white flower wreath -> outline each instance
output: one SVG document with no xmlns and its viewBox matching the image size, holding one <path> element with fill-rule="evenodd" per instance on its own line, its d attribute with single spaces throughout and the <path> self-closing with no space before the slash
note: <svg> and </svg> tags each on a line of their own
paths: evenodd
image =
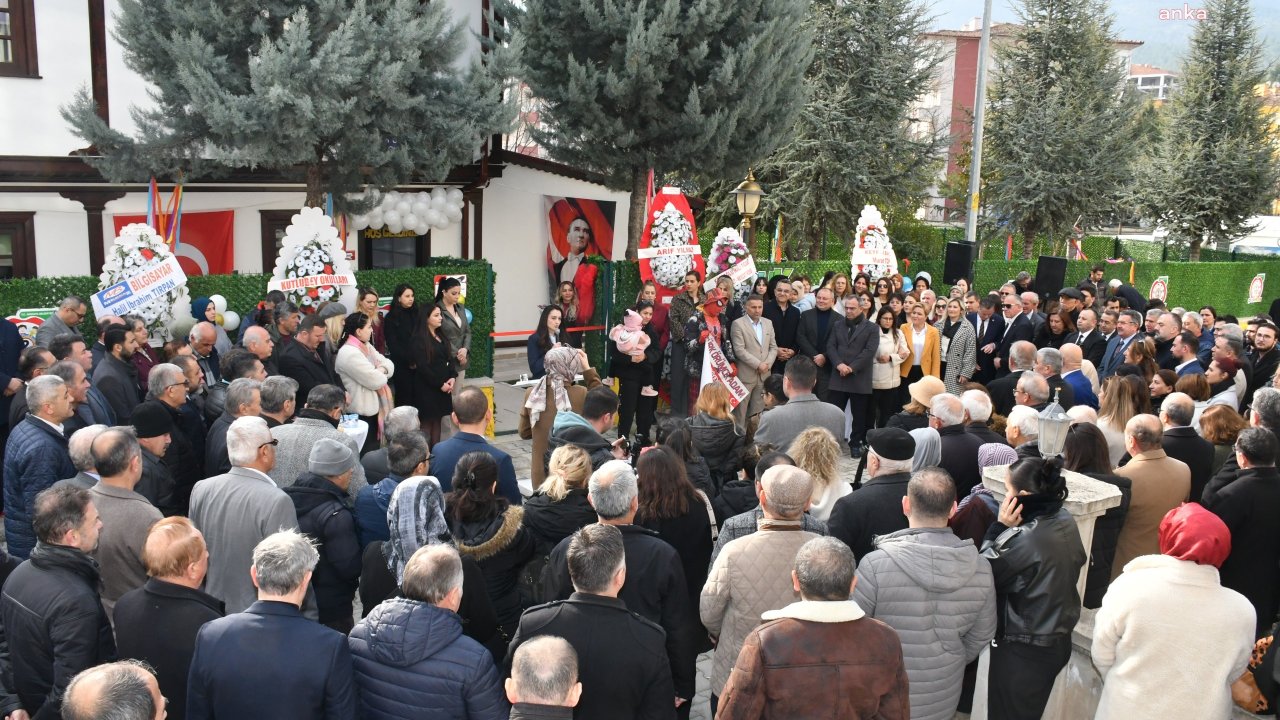
<svg viewBox="0 0 1280 720">
<path fill-rule="evenodd" d="M 860 215 L 856 231 L 856 238 L 861 241 L 866 249 L 885 249 L 892 250 L 892 244 L 887 232 L 885 223 L 881 213 L 875 205 L 865 205 Z M 862 271 L 867 273 L 873 279 L 889 276 L 897 272 L 897 265 L 871 264 L 863 266 Z M 851 261 L 856 270 L 857 262 Z"/>
<path fill-rule="evenodd" d="M 133 223 L 122 228 L 109 251 L 101 273 L 99 289 L 104 289 L 127 278 L 133 277 L 167 260 L 173 254 L 153 228 L 143 223 Z M 134 310 L 132 314 L 142 319 L 152 337 L 167 342 L 181 332 L 180 327 L 191 320 L 191 300 L 185 282 L 163 296 Z"/>
<path fill-rule="evenodd" d="M 654 221 L 651 230 L 651 247 L 655 248 L 690 245 L 695 243 L 690 223 L 685 217 L 672 203 L 668 202 L 662 210 L 653 212 Z M 693 255 L 672 255 L 652 258 L 650 264 L 655 281 L 667 288 L 675 290 L 681 288 L 686 274 L 695 268 L 695 259 Z"/>
<path fill-rule="evenodd" d="M 721 229 L 714 240 L 708 255 L 707 267 L 709 279 L 729 270 L 750 256 L 750 252 L 740 235 L 735 229 L 726 227 Z M 754 276 L 735 286 L 735 291 L 737 298 L 744 297 L 750 290 L 755 280 Z"/>
<path fill-rule="evenodd" d="M 306 207 L 293 216 L 285 234 L 273 274 L 276 279 L 287 279 L 322 274 L 349 274 L 353 272 L 331 218 L 322 209 Z M 286 299 L 295 304 L 305 313 L 314 312 L 319 304 L 326 301 L 339 301 L 350 310 L 355 302 L 355 287 L 325 285 L 286 293 Z"/>
</svg>

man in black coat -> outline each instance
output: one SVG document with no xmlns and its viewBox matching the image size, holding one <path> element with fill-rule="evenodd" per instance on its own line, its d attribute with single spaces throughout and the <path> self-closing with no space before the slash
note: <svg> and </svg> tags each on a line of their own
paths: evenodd
<svg viewBox="0 0 1280 720">
<path fill-rule="evenodd" d="M 618 595 L 628 610 L 666 630 L 665 647 L 676 696 L 692 700 L 694 689 L 694 644 L 703 631 L 696 617 L 696 608 L 690 607 L 690 595 L 680 557 L 673 547 L 646 528 L 632 524 L 639 504 L 635 474 L 627 462 L 615 460 L 607 463 L 591 476 L 588 499 L 597 512 L 600 524 L 614 526 L 620 531 L 625 551 L 627 571 Z M 544 599 L 549 601 L 569 599 L 575 588 L 568 559 L 572 537 L 561 541 L 551 552 L 543 575 Z M 598 717 L 587 712 L 583 717 Z"/>
<path fill-rule="evenodd" d="M 967 390 L 960 396 L 967 418 L 967 432 L 979 438 L 983 444 L 994 443 L 1008 444 L 1006 438 L 998 434 L 990 428 L 989 424 L 993 409 L 991 398 L 988 393 L 981 390 Z"/>
<path fill-rule="evenodd" d="M 293 342 L 289 343 L 280 351 L 278 361 L 280 373 L 297 381 L 299 386 L 296 398 L 296 406 L 300 408 L 304 406 L 311 389 L 319 385 L 328 384 L 345 387 L 334 368 L 333 358 L 329 357 L 322 345 L 326 330 L 324 322 L 313 314 L 307 316 L 302 322 Z"/>
<path fill-rule="evenodd" d="M 843 321 L 836 321 L 830 333 L 826 353 L 832 368 L 828 389 L 828 401 L 843 411 L 848 407 L 852 418 L 849 443 L 851 457 L 861 457 L 866 431 L 866 408 L 872 392 L 872 369 L 878 347 L 880 334 L 874 321 L 866 317 L 857 298 L 851 295 L 843 301 L 844 309 Z"/>
<path fill-rule="evenodd" d="M 978 372 L 974 380 L 985 385 L 995 378 L 996 374 L 994 359 L 1001 340 L 1004 334 L 1005 320 L 999 310 L 1000 301 L 996 298 L 986 294 L 979 301 L 979 309 L 974 313 L 970 314 L 969 319 L 975 328 Z"/>
<path fill-rule="evenodd" d="M 795 355 L 798 349 L 798 333 L 801 313 L 792 303 L 793 293 L 791 283 L 787 280 L 781 280 L 776 284 L 774 292 L 775 298 L 765 303 L 763 316 L 771 321 L 775 332 L 778 354 L 772 368 L 772 373 L 779 374 L 784 373 L 786 361 Z"/>
<path fill-rule="evenodd" d="M 207 623 L 225 615 L 223 602 L 199 590 L 207 570 L 206 549 L 202 534 L 184 517 L 171 517 L 157 522 L 149 531 L 143 556 L 149 578 L 143 586 L 127 593 L 120 598 L 114 609 L 115 630 L 120 658 L 144 661 L 155 669 L 161 692 L 169 700 L 168 717 L 172 720 L 183 720 L 186 716 L 187 680 L 198 631 Z"/>
<path fill-rule="evenodd" d="M 1277 348 L 1277 327 L 1271 323 L 1261 323 L 1256 326 L 1254 337 L 1253 350 L 1249 358 L 1253 365 L 1248 385 L 1255 390 L 1270 385 L 1280 363 L 1280 348 Z"/>
<path fill-rule="evenodd" d="M 850 494 L 837 500 L 828 521 L 828 534 L 847 543 L 858 559 L 873 551 L 875 537 L 908 528 L 908 521 L 902 511 L 901 500 L 906 496 L 915 442 L 909 433 L 899 428 L 884 428 L 870 431 L 867 435 L 869 447 L 866 466 L 871 479 Z"/>
<path fill-rule="evenodd" d="M 228 473 L 232 466 L 229 457 L 226 436 L 231 423 L 240 417 L 257 417 L 261 411 L 260 390 L 260 382 L 243 378 L 232 381 L 228 389 L 225 411 L 210 427 L 206 437 L 205 456 L 205 475 L 211 476 Z"/>
<path fill-rule="evenodd" d="M 1095 369 L 1100 368 L 1106 348 L 1107 342 L 1101 330 L 1097 328 L 1098 320 L 1097 312 L 1089 307 L 1080 311 L 1080 315 L 1077 319 L 1077 331 L 1067 337 L 1066 342 L 1080 346 L 1083 358 L 1091 361 L 1094 365 Z"/>
<path fill-rule="evenodd" d="M 145 498 L 165 515 L 170 516 L 186 511 L 178 505 L 176 482 L 163 458 L 171 441 L 174 431 L 171 416 L 159 401 L 148 401 L 139 405 L 132 417 L 131 424 L 135 430 L 142 457 L 142 474 L 133 491 Z"/>
<path fill-rule="evenodd" d="M 259 599 L 243 611 L 205 624 L 198 633 L 188 681 L 187 715 L 191 718 L 272 718 L 276 720 L 298 720 L 359 717 L 352 659 L 346 636 L 304 617 L 300 609 L 319 555 L 309 540 L 295 530 L 285 530 L 266 537 L 254 549 L 251 573 Z"/>
<path fill-rule="evenodd" d="M 1267 634 L 1275 621 L 1280 598 L 1280 475 L 1274 466 L 1280 444 L 1271 432 L 1262 428 L 1249 428 L 1241 432 L 1236 442 L 1235 459 L 1240 469 L 1236 480 L 1217 494 L 1206 507 L 1221 518 L 1231 532 L 1231 552 L 1220 568 L 1221 585 L 1241 593 L 1253 604 L 1257 616 L 1256 637 Z"/>
<path fill-rule="evenodd" d="M 818 377 L 814 392 L 821 400 L 826 401 L 831 370 L 831 366 L 826 357 L 826 350 L 832 326 L 841 319 L 840 314 L 833 310 L 834 294 L 829 288 L 821 288 L 815 294 L 815 307 L 801 313 L 796 338 L 798 352 L 813 359 L 818 368 Z"/>
<path fill-rule="evenodd" d="M 1247 418 L 1251 427 L 1261 427 L 1275 434 L 1280 433 L 1280 389 L 1269 387 L 1258 390 Z M 1235 482 L 1242 470 L 1237 463 L 1236 456 L 1231 454 L 1208 484 L 1199 500 L 1207 509 L 1214 503 L 1218 494 Z"/>
<path fill-rule="evenodd" d="M 172 425 L 169 445 L 164 454 L 163 459 L 175 482 L 175 504 L 179 509 L 178 514 L 186 516 L 191 491 L 197 481 L 204 478 L 204 461 L 207 431 L 200 412 L 188 398 L 188 393 L 193 384 L 198 389 L 203 379 L 196 362 L 189 357 L 177 356 L 174 363 L 163 363 L 153 367 L 148 377 L 149 399 L 159 401 L 169 415 Z"/>
<path fill-rule="evenodd" d="M 1016 403 L 1015 392 L 1022 373 L 1026 371 L 1033 371 L 1035 366 L 1036 350 L 1034 345 L 1028 341 L 1020 341 L 1011 348 L 1007 364 L 1009 372 L 987 384 L 995 413 L 1006 416 Z"/>
<path fill-rule="evenodd" d="M 358 457 L 351 448 L 335 439 L 322 438 L 311 447 L 308 459 L 308 472 L 302 473 L 294 484 L 284 489 L 296 508 L 299 531 L 318 540 L 320 557 L 312 580 L 321 623 L 347 635 L 354 626 L 353 599 L 362 570 L 362 550 L 356 531 L 354 515 L 346 499 Z"/>
<path fill-rule="evenodd" d="M 1147 308 L 1146 300 L 1132 286 L 1124 284 L 1119 278 L 1113 278 L 1108 284 L 1111 295 L 1124 299 L 1128 304 L 1128 308 L 1136 311 L 1139 313 L 1145 313 Z"/>
<path fill-rule="evenodd" d="M 126 422 L 139 402 L 138 391 L 138 376 L 136 367 L 132 364 L 131 359 L 137 348 L 136 340 L 124 325 L 111 325 L 104 334 L 104 345 L 108 348 L 102 360 L 93 371 L 93 387 L 98 389 L 107 400 L 119 423 Z"/>
<path fill-rule="evenodd" d="M 77 672 L 116 659 L 116 648 L 110 625 L 100 599 L 98 565 L 88 553 L 96 548 L 102 524 L 87 490 L 68 483 L 59 483 L 36 496 L 34 526 L 38 529 L 37 544 L 29 559 L 13 571 L 0 594 L 0 714 L 11 718 L 19 709 L 32 718 L 61 718 L 61 703 L 67 686 Z"/>
<path fill-rule="evenodd" d="M 1001 302 L 1002 311 L 1005 322 L 1005 329 L 995 352 L 996 378 L 1007 376 L 1011 371 L 1009 360 L 1012 347 L 1015 343 L 1023 341 L 1030 342 L 1034 336 L 1034 329 L 1031 322 L 1026 315 L 1022 313 L 1022 305 L 1019 299 L 1013 296 L 1004 296 Z"/>
<path fill-rule="evenodd" d="M 968 495 L 973 486 L 981 482 L 981 471 L 978 464 L 978 451 L 984 441 L 976 435 L 966 431 L 965 419 L 966 414 L 961 398 L 947 394 L 935 396 L 930 411 L 930 424 L 940 435 L 941 455 L 940 466 L 948 472 L 954 482 L 957 502 Z"/>
<path fill-rule="evenodd" d="M 515 653 L 524 642 L 541 635 L 556 635 L 568 641 L 578 655 L 582 692 L 574 713 L 579 718 L 609 718 L 613 720 L 670 720 L 673 716 L 673 699 L 683 698 L 686 705 L 692 697 L 674 685 L 662 628 L 631 609 L 620 596 L 628 579 L 629 560 L 622 532 L 609 524 L 587 525 L 568 539 L 567 568 L 575 591 L 566 599 L 531 608 L 522 616 L 504 665 L 509 675 Z"/>
<path fill-rule="evenodd" d="M 1195 402 L 1186 393 L 1172 393 L 1162 402 L 1159 417 L 1164 426 L 1162 444 L 1167 456 L 1184 462 L 1191 471 L 1190 501 L 1198 501 L 1212 476 L 1213 444 L 1201 437 L 1191 425 L 1195 409 Z"/>
</svg>

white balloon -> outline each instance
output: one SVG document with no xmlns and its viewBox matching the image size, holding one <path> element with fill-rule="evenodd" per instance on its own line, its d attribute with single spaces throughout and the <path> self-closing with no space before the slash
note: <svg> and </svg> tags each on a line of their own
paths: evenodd
<svg viewBox="0 0 1280 720">
<path fill-rule="evenodd" d="M 402 199 L 397 201 L 394 209 L 402 216 L 409 213 L 411 209 L 411 204 Z"/>
<path fill-rule="evenodd" d="M 440 211 L 433 209 L 428 213 L 427 219 L 430 225 L 435 227 L 442 228 L 446 226 L 445 217 Z"/>
<path fill-rule="evenodd" d="M 461 190 L 455 187 L 451 187 L 446 192 L 447 199 L 456 204 L 461 204 L 463 198 L 463 194 Z"/>
<path fill-rule="evenodd" d="M 390 210 L 394 210 L 397 202 L 394 198 L 389 197 L 384 197 L 378 208 L 385 212 Z"/>
<path fill-rule="evenodd" d="M 420 191 L 414 195 L 414 202 L 430 203 L 431 198 L 431 194 L 425 191 Z"/>
<path fill-rule="evenodd" d="M 444 211 L 448 206 L 447 198 L 440 196 L 433 196 L 431 204 L 432 208 L 438 211 Z"/>
<path fill-rule="evenodd" d="M 412 205 L 411 210 L 412 214 L 418 217 L 423 217 L 431 207 L 429 200 L 425 201 L 415 199 L 415 201 Z"/>
<path fill-rule="evenodd" d="M 368 227 L 375 228 L 382 228 L 385 224 L 384 216 L 382 209 L 379 207 L 370 212 L 367 217 L 368 221 Z"/>
<path fill-rule="evenodd" d="M 356 215 L 351 218 L 351 228 L 358 231 L 367 228 L 370 220 L 367 215 Z"/>
<path fill-rule="evenodd" d="M 416 228 L 421 218 L 413 213 L 405 214 L 401 219 L 401 222 L 405 228 Z"/>
<path fill-rule="evenodd" d="M 455 207 L 450 207 L 445 213 L 446 216 L 450 223 L 455 223 L 461 221 L 462 217 L 462 213 L 460 209 Z"/>
<path fill-rule="evenodd" d="M 447 194 L 446 190 L 442 187 L 437 187 L 432 189 L 431 193 L 433 201 L 437 198 L 443 199 L 447 199 Z"/>
<path fill-rule="evenodd" d="M 398 210 L 394 210 L 385 211 L 383 214 L 385 225 L 388 227 L 401 225 L 402 219 L 402 215 Z"/>
<path fill-rule="evenodd" d="M 413 228 L 414 232 L 418 235 L 426 235 L 431 229 L 430 224 L 426 222 L 426 220 L 419 218 L 419 224 Z"/>
<path fill-rule="evenodd" d="M 387 230 L 392 233 L 398 233 L 402 231 L 403 227 L 398 217 L 397 217 L 395 221 L 393 222 L 389 220 L 386 225 Z"/>
<path fill-rule="evenodd" d="M 227 302 L 224 296 L 218 294 L 214 294 L 208 298 L 215 307 L 217 313 L 225 313 L 227 308 Z"/>
<path fill-rule="evenodd" d="M 241 320 L 240 316 L 235 312 L 229 310 L 223 313 L 223 327 L 227 330 L 235 330 L 239 325 Z"/>
</svg>

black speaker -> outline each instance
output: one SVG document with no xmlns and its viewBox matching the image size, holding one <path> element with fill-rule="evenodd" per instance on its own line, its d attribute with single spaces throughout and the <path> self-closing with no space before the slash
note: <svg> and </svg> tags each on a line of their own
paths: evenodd
<svg viewBox="0 0 1280 720">
<path fill-rule="evenodd" d="M 964 278 L 972 282 L 971 272 L 973 261 L 974 246 L 964 242 L 948 242 L 946 247 L 943 283 L 953 286 L 959 279 Z"/>
<path fill-rule="evenodd" d="M 1056 297 L 1058 292 L 1064 288 L 1067 265 L 1067 258 L 1052 256 L 1039 256 L 1035 279 L 1035 291 L 1043 298 Z"/>
</svg>

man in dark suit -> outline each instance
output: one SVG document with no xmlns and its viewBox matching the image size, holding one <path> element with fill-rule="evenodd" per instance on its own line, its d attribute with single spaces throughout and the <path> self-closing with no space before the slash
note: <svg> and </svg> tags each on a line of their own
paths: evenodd
<svg viewBox="0 0 1280 720">
<path fill-rule="evenodd" d="M 1016 343 L 1022 341 L 1031 342 L 1034 334 L 1031 321 L 1021 312 L 1022 304 L 1017 296 L 1004 296 L 1001 302 L 1001 307 L 1006 325 L 995 352 L 996 378 L 1004 377 L 1010 373 L 1009 358 L 1012 346 Z"/>
<path fill-rule="evenodd" d="M 1083 359 L 1089 360 L 1096 368 L 1100 368 L 1106 349 L 1107 340 L 1097 326 L 1098 322 L 1098 313 L 1089 307 L 1080 311 L 1076 321 L 1077 331 L 1067 337 L 1066 342 L 1074 344 L 1080 347 Z"/>
<path fill-rule="evenodd" d="M 1164 427 L 1162 445 L 1167 455 L 1185 463 L 1191 471 L 1191 488 L 1189 497 L 1196 502 L 1201 496 L 1212 475 L 1213 445 L 1199 435 L 1191 425 L 1195 410 L 1195 404 L 1191 397 L 1184 393 L 1176 392 L 1167 396 L 1162 403 L 1159 417 Z"/>
<path fill-rule="evenodd" d="M 311 390 L 318 385 L 331 384 L 340 387 L 344 386 L 334 368 L 333 361 L 321 346 L 323 342 L 326 330 L 325 324 L 316 314 L 307 316 L 302 322 L 292 342 L 284 346 L 278 361 L 281 374 L 294 379 L 299 385 L 295 406 L 302 409 Z"/>
<path fill-rule="evenodd" d="M 349 718 L 358 716 L 352 661 L 345 635 L 304 617 L 300 609 L 319 557 L 311 542 L 295 530 L 285 530 L 265 537 L 253 550 L 252 576 L 259 600 L 240 613 L 206 623 L 198 633 L 188 683 L 187 717 L 196 719 L 268 717 L 282 719 Z"/>
<path fill-rule="evenodd" d="M 801 312 L 791 302 L 793 295 L 791 282 L 781 279 L 776 285 L 774 293 L 775 297 L 765 303 L 763 316 L 771 322 L 775 333 L 778 352 L 776 359 L 772 365 L 771 373 L 784 374 L 786 361 L 793 357 L 798 349 L 797 338 Z"/>
<path fill-rule="evenodd" d="M 97 388 L 108 402 L 117 422 L 126 422 L 139 402 L 138 391 L 138 376 L 136 367 L 132 364 L 131 359 L 138 346 L 135 339 L 124 324 L 110 326 L 104 333 L 103 341 L 108 351 L 93 372 L 93 387 Z"/>
<path fill-rule="evenodd" d="M 989 424 L 993 409 L 991 398 L 986 391 L 974 389 L 965 391 L 960 397 L 968 419 L 966 431 L 978 437 L 984 443 L 996 443 L 1007 444 L 1007 439 L 990 428 Z"/>
<path fill-rule="evenodd" d="M 833 309 L 834 293 L 828 288 L 821 288 L 814 294 L 815 307 L 801 313 L 796 339 L 798 352 L 809 357 L 817 365 L 818 374 L 814 394 L 823 401 L 828 400 L 828 390 L 831 368 L 826 356 L 828 342 L 832 327 L 841 320 L 841 315 Z"/>
<path fill-rule="evenodd" d="M 830 402 L 843 411 L 847 405 L 852 411 L 852 425 L 849 438 L 851 457 L 861 457 L 866 429 L 866 409 L 871 393 L 872 369 L 879 341 L 879 333 L 873 321 L 865 317 L 857 296 L 850 296 L 844 300 L 844 320 L 835 322 L 828 341 L 827 354 L 833 369 L 828 390 Z"/>
<path fill-rule="evenodd" d="M 674 687 L 662 628 L 632 611 L 617 597 L 628 577 L 623 535 L 615 526 L 594 523 L 579 530 L 570 538 L 567 554 L 568 569 L 574 591 L 569 598 L 530 608 L 522 615 L 504 664 L 509 674 L 517 648 L 530 639 L 547 634 L 565 638 L 578 654 L 582 692 L 575 712 L 578 717 L 629 720 L 633 718 L 673 717 Z"/>
<path fill-rule="evenodd" d="M 1007 415 L 1016 403 L 1015 389 L 1023 371 L 1034 371 L 1036 354 L 1035 346 L 1029 341 L 1024 340 L 1015 343 L 1011 349 L 1009 360 L 1010 371 L 987 385 L 995 412 L 1001 415 Z"/>
<path fill-rule="evenodd" d="M 1114 278 L 1108 282 L 1108 286 L 1112 295 L 1124 299 L 1128 304 L 1128 308 L 1134 310 L 1140 314 L 1145 313 L 1147 306 L 1146 300 L 1131 286 L 1124 284 L 1119 278 Z"/>
<path fill-rule="evenodd" d="M 1108 343 L 1104 354 L 1103 365 L 1098 369 L 1100 380 L 1115 374 L 1116 368 L 1124 362 L 1124 353 L 1128 347 L 1138 336 L 1143 324 L 1143 320 L 1141 314 L 1131 309 L 1121 312 L 1117 320 L 1116 333 Z"/>
<path fill-rule="evenodd" d="M 1201 365 L 1198 355 L 1198 341 L 1192 332 L 1184 330 L 1174 337 L 1170 347 L 1170 354 L 1174 361 L 1173 371 L 1179 376 L 1204 373 L 1204 369 Z"/>
<path fill-rule="evenodd" d="M 1004 334 L 1005 320 L 999 311 L 999 300 L 988 295 L 980 298 L 978 311 L 969 317 L 974 326 L 976 338 L 978 372 L 975 377 L 976 381 L 985 385 L 991 382 L 996 376 L 995 363 L 996 351 Z"/>
</svg>

